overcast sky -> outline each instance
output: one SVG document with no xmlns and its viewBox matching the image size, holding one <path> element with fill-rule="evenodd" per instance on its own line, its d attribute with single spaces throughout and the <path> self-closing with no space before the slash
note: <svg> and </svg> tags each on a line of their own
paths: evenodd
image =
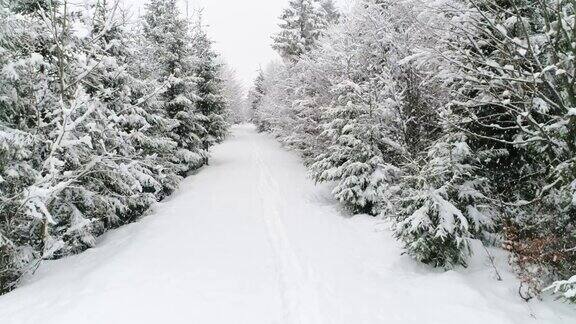
<svg viewBox="0 0 576 324">
<path fill-rule="evenodd" d="M 215 44 L 215 49 L 222 55 L 225 60 L 237 73 L 240 79 L 248 86 L 252 83 L 259 66 L 265 67 L 268 62 L 279 58 L 271 47 L 271 37 L 278 29 L 278 18 L 290 0 L 188 0 L 190 15 L 194 9 L 204 8 L 203 13 L 205 24 L 209 25 L 208 31 Z M 146 0 L 123 0 L 133 4 L 135 12 L 144 4 Z M 183 12 L 185 7 L 186 0 L 179 0 Z M 338 0 L 342 5 L 353 0 Z"/>
</svg>

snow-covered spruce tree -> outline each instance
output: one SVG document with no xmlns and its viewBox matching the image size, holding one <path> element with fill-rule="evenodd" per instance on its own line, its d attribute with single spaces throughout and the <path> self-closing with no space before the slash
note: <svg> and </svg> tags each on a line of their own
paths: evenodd
<svg viewBox="0 0 576 324">
<path fill-rule="evenodd" d="M 280 18 L 283 21 L 280 25 L 281 31 L 273 37 L 274 43 L 273 47 L 287 63 L 296 63 L 302 55 L 308 52 L 314 47 L 328 25 L 335 21 L 330 21 L 338 18 L 337 12 L 334 12 L 334 4 L 329 0 L 291 0 L 288 7 L 284 11 Z"/>
<path fill-rule="evenodd" d="M 135 80 L 128 70 L 130 39 L 133 35 L 126 31 L 126 26 L 119 14 L 118 3 L 102 0 L 95 3 L 86 22 L 92 33 L 85 45 L 90 59 L 98 62 L 85 79 L 87 93 L 101 104 L 94 114 L 95 120 L 86 131 L 93 140 L 93 150 L 102 158 L 94 169 L 93 175 L 84 183 L 76 188 L 79 196 L 98 196 L 98 199 L 82 199 L 82 201 L 92 201 L 91 205 L 82 207 L 91 209 L 92 218 L 98 221 L 99 231 L 132 222 L 158 198 L 163 189 L 160 173 L 156 166 L 164 164 L 157 157 L 163 152 L 157 151 L 152 161 L 149 155 L 144 153 L 135 139 L 144 125 L 131 125 L 131 120 L 142 120 L 149 115 L 134 104 L 132 97 Z"/>
<path fill-rule="evenodd" d="M 327 106 L 334 100 L 331 91 L 333 86 L 330 69 L 325 65 L 316 60 L 318 56 L 310 54 L 291 67 L 285 70 L 282 74 L 277 76 L 276 91 L 281 91 L 288 102 L 284 100 L 278 101 L 277 105 L 283 105 L 282 118 L 276 118 L 273 128 L 284 144 L 300 153 L 306 165 L 310 164 L 325 147 L 325 142 L 321 135 L 322 130 L 320 126 L 322 115 L 322 108 Z M 275 93 L 272 89 L 268 93 Z M 283 79 L 277 78 L 284 75 Z"/>
<path fill-rule="evenodd" d="M 273 64 L 266 69 L 266 81 L 258 80 L 265 88 L 262 98 L 256 108 L 257 124 L 262 131 L 270 131 L 284 144 L 300 153 L 308 166 L 316 156 L 318 151 L 324 146 L 320 137 L 321 130 L 319 126 L 321 112 L 319 108 L 331 102 L 330 88 L 333 84 L 330 80 L 330 76 L 334 74 L 329 66 L 322 61 L 322 54 L 314 53 L 321 41 L 321 36 L 326 33 L 329 26 L 337 23 L 340 15 L 332 1 L 312 1 L 310 2 L 294 2 L 285 13 L 285 23 L 281 24 L 282 31 L 277 35 L 274 47 L 283 58 L 285 65 Z M 307 36 L 309 46 L 300 45 L 281 37 L 289 35 L 303 41 Z M 290 48 L 302 48 L 297 54 L 285 52 Z M 311 37 L 306 26 L 310 26 L 309 30 L 314 30 L 315 37 Z M 295 19 L 293 24 L 289 23 L 290 19 Z M 313 20 L 321 22 L 314 25 Z"/>
<path fill-rule="evenodd" d="M 445 43 L 452 38 L 451 27 L 461 18 L 454 14 L 462 10 L 458 2 L 425 3 L 418 1 L 405 0 L 401 1 L 377 1 L 372 4 L 380 15 L 380 27 L 384 32 L 381 42 L 386 51 L 386 60 L 395 89 L 389 93 L 396 103 L 391 126 L 397 129 L 393 136 L 402 148 L 399 159 L 390 160 L 401 170 L 385 194 L 386 203 L 382 207 L 382 213 L 394 221 L 395 236 L 403 243 L 408 253 L 420 261 L 434 266 L 448 268 L 466 264 L 470 253 L 468 239 L 482 237 L 484 230 L 492 228 L 494 213 L 489 204 L 489 186 L 487 181 L 477 174 L 477 152 L 469 151 L 464 135 L 455 131 L 445 119 L 451 114 L 448 108 L 451 96 L 442 76 L 450 74 L 453 69 L 441 54 L 445 49 Z"/>
<path fill-rule="evenodd" d="M 341 14 L 334 2 L 335 1 L 329 0 L 321 0 L 320 3 L 321 11 L 324 17 L 325 21 L 327 21 L 329 25 L 330 24 L 336 24 L 339 20 L 341 16 Z"/>
<path fill-rule="evenodd" d="M 576 271 L 576 222 L 574 200 L 575 175 L 574 154 L 575 137 L 574 108 L 576 101 L 574 94 L 574 66 L 571 59 L 574 48 L 573 30 L 575 29 L 574 4 L 570 1 L 525 1 L 521 0 L 499 1 L 470 1 L 471 11 L 469 24 L 462 24 L 460 39 L 453 46 L 452 62 L 460 68 L 460 73 L 453 76 L 455 93 L 461 95 L 452 110 L 459 115 L 457 127 L 469 136 L 468 144 L 473 151 L 488 151 L 501 157 L 484 160 L 480 169 L 493 185 L 507 217 L 503 223 L 506 240 L 505 247 L 512 252 L 514 263 L 524 282 L 529 284 L 532 290 L 523 293 L 532 295 L 554 280 L 570 278 Z"/>
<path fill-rule="evenodd" d="M 16 4 L 11 2 L 0 7 L 0 294 L 13 289 L 16 281 L 28 265 L 33 261 L 38 235 L 34 232 L 40 222 L 37 220 L 26 218 L 16 212 L 22 204 L 21 200 L 24 189 L 33 184 L 39 176 L 40 157 L 39 153 L 45 148 L 34 130 L 38 126 L 40 114 L 35 105 L 37 98 L 34 90 L 39 88 L 35 72 L 45 63 L 43 57 L 33 51 L 44 38 L 50 37 L 43 30 L 39 21 L 28 15 L 23 15 L 24 11 L 14 10 Z M 18 5 L 18 9 L 25 9 Z"/>
<path fill-rule="evenodd" d="M 353 20 L 359 33 L 349 35 L 349 42 L 357 47 L 341 52 L 353 52 L 355 60 L 348 61 L 352 67 L 360 57 L 371 63 L 359 65 L 371 67 L 359 74 L 365 80 L 371 77 L 376 80 L 366 85 L 371 92 L 376 94 L 376 101 L 381 110 L 380 116 L 371 123 L 382 124 L 375 136 L 382 161 L 380 165 L 383 176 L 378 197 L 373 198 L 378 205 L 376 211 L 395 221 L 395 236 L 403 242 L 407 252 L 421 262 L 447 268 L 465 264 L 470 253 L 468 240 L 491 226 L 493 213 L 488 204 L 486 180 L 476 180 L 475 157 L 461 140 L 462 134 L 454 133 L 441 118 L 450 100 L 449 91 L 438 77 L 450 70 L 449 64 L 437 53 L 443 50 L 444 43 L 450 36 L 449 30 L 451 15 L 443 11 L 445 5 L 454 10 L 458 6 L 454 3 L 423 3 L 419 1 L 406 0 L 402 1 L 364 1 L 356 8 L 354 15 L 343 19 Z M 354 124 L 358 119 L 349 117 L 341 119 Z M 369 124 L 364 121 L 362 129 L 369 129 Z M 346 72 L 357 71 L 349 67 Z M 368 92 L 362 98 L 370 97 Z M 372 149 L 373 155 L 378 150 Z"/>
<path fill-rule="evenodd" d="M 362 87 L 351 80 L 346 80 L 333 89 L 338 97 L 332 107 L 327 108 L 324 118 L 326 122 L 323 135 L 331 139 L 332 145 L 326 149 L 326 153 L 320 154 L 311 166 L 312 173 L 317 182 L 337 181 L 336 186 L 333 191 L 336 198 L 352 208 L 355 213 L 377 214 L 376 207 L 382 196 L 383 183 L 385 180 L 382 168 L 384 161 L 379 145 L 381 134 L 377 116 L 381 113 L 375 103 L 368 98 L 369 96 Z"/>
<path fill-rule="evenodd" d="M 247 102 L 243 84 L 239 80 L 236 71 L 226 64 L 222 64 L 223 66 L 220 72 L 220 77 L 223 81 L 223 90 L 222 92 L 226 102 L 226 106 L 228 107 L 227 120 L 228 124 L 240 124 L 246 122 L 248 119 Z"/>
<path fill-rule="evenodd" d="M 418 199 L 412 202 L 420 207 L 436 198 L 436 193 L 430 188 L 446 179 L 434 178 L 445 176 L 433 170 L 450 170 L 455 178 L 450 188 L 465 188 L 475 176 L 474 157 L 457 163 L 471 163 L 459 167 L 450 159 L 437 160 L 431 151 L 440 152 L 439 147 L 447 148 L 459 144 L 452 139 L 459 138 L 443 122 L 441 116 L 451 98 L 444 79 L 437 76 L 449 74 L 452 69 L 440 53 L 445 50 L 444 43 L 450 36 L 450 20 L 462 10 L 457 3 L 423 3 L 419 1 L 406 0 L 402 1 L 362 1 L 334 28 L 327 31 L 314 48 L 283 69 L 273 69 L 265 78 L 265 94 L 257 114 L 261 124 L 265 124 L 281 141 L 298 150 L 308 161 L 312 160 L 312 173 L 318 181 L 336 181 L 336 196 L 358 212 L 382 213 L 400 223 L 398 236 L 409 247 L 417 238 L 421 244 L 429 244 L 438 256 L 418 259 L 441 266 L 464 264 L 468 255 L 467 240 L 482 232 L 492 222 L 476 219 L 473 210 L 482 210 L 487 218 L 490 214 L 486 205 L 486 198 L 474 200 L 467 196 L 454 195 L 452 191 L 443 197 L 446 201 L 459 209 L 464 222 L 475 226 L 460 227 L 442 239 L 432 239 L 443 225 L 431 208 L 429 226 L 410 233 L 404 231 L 405 225 L 414 220 L 414 212 L 406 203 L 417 191 Z M 473 188 L 481 193 L 487 188 L 485 181 L 480 181 L 482 188 Z M 427 181 L 414 181 L 423 175 L 427 175 Z M 462 168 L 469 170 L 467 174 L 456 174 Z M 323 130 L 323 136 L 317 136 Z"/>
<path fill-rule="evenodd" d="M 260 131 L 266 131 L 271 133 L 281 142 L 304 156 L 306 161 L 313 154 L 308 154 L 314 142 L 318 141 L 320 131 L 316 119 L 311 117 L 319 117 L 321 111 L 314 106 L 313 101 L 305 89 L 309 89 L 315 87 L 313 82 L 307 78 L 307 73 L 313 71 L 305 71 L 294 65 L 288 67 L 282 63 L 274 62 L 269 64 L 259 77 L 250 96 L 254 104 L 254 121 Z M 306 136 L 306 130 L 312 129 L 316 136 L 312 137 Z M 302 120 L 308 118 L 308 123 Z M 259 91 L 258 97 L 255 92 Z"/>
<path fill-rule="evenodd" d="M 79 206 L 81 198 L 76 194 L 74 185 L 82 183 L 91 173 L 99 158 L 92 150 L 92 142 L 85 130 L 93 120 L 92 114 L 99 104 L 90 101 L 82 84 L 87 71 L 91 68 L 82 47 L 82 36 L 77 35 L 72 27 L 81 15 L 69 8 L 67 1 L 59 3 L 48 3 L 47 10 L 35 5 L 26 6 L 22 3 L 14 7 L 20 10 L 20 19 L 27 21 L 20 41 L 27 42 L 25 47 L 13 47 L 9 49 L 13 62 L 9 62 L 12 83 L 7 96 L 1 95 L 5 107 L 9 113 L 2 122 L 4 127 L 14 129 L 18 137 L 8 136 L 2 139 L 13 139 L 16 145 L 10 142 L 4 144 L 10 157 L 16 159 L 8 167 L 19 166 L 22 172 L 19 176 L 30 176 L 23 186 L 10 188 L 12 204 L 16 207 L 8 209 L 3 213 L 8 225 L 7 233 L 14 247 L 13 251 L 26 250 L 26 258 L 20 258 L 12 272 L 17 277 L 22 273 L 32 269 L 39 260 L 60 256 L 77 247 L 91 245 L 94 240 L 94 229 L 92 220 Z M 34 143 L 22 152 L 22 143 Z M 8 289 L 15 282 L 11 281 L 2 288 Z M 14 177 L 18 174 L 8 170 Z"/>
<path fill-rule="evenodd" d="M 438 136 L 437 115 L 438 100 L 434 98 L 439 92 L 435 83 L 428 83 L 418 70 L 428 68 L 428 65 L 402 65 L 400 61 L 407 56 L 412 55 L 416 44 L 424 45 L 422 32 L 413 28 L 415 17 L 420 12 L 412 12 L 408 2 L 387 2 L 363 1 L 357 5 L 353 12 L 342 19 L 343 23 L 329 32 L 317 51 L 312 51 L 310 56 L 319 55 L 315 60 L 325 67 L 325 73 L 333 87 L 334 102 L 324 108 L 321 123 L 326 139 L 324 143 L 330 148 L 319 155 L 311 168 L 315 178 L 320 181 L 337 181 L 336 194 L 339 199 L 351 205 L 354 210 L 376 214 L 383 212 L 390 216 L 398 211 L 391 205 L 405 161 L 418 160 L 431 137 Z"/>
<path fill-rule="evenodd" d="M 572 303 L 576 303 L 576 276 L 574 276 L 567 280 L 557 281 L 551 286 L 545 289 L 551 291 L 565 300 Z"/>
<path fill-rule="evenodd" d="M 189 26 L 186 20 L 182 18 L 176 4 L 176 0 L 151 0 L 146 6 L 143 25 L 143 32 L 150 46 L 149 53 L 157 62 L 156 79 L 161 83 L 167 83 L 167 89 L 162 93 L 163 108 L 167 116 L 175 122 L 172 134 L 179 148 L 174 157 L 178 165 L 183 166 L 179 172 L 182 176 L 191 170 L 199 167 L 207 161 L 208 154 L 204 140 L 209 132 L 203 125 L 209 118 L 196 109 L 196 102 L 199 98 L 197 94 L 195 70 L 196 59 L 189 43 Z"/>
<path fill-rule="evenodd" d="M 149 50 L 154 46 L 139 29 L 129 38 L 125 49 L 130 49 L 126 54 L 128 78 L 127 82 L 130 84 L 130 95 L 131 105 L 125 105 L 119 120 L 122 127 L 129 137 L 142 163 L 154 172 L 154 177 L 160 185 L 161 189 L 156 195 L 161 199 L 176 189 L 180 181 L 183 168 L 180 164 L 181 159 L 175 159 L 174 155 L 178 150 L 178 145 L 172 133 L 178 122 L 166 114 L 164 97 L 162 95 L 170 83 L 158 77 L 158 72 L 162 70 L 161 64 Z M 152 181 L 143 189 L 155 191 L 157 186 Z"/>
<path fill-rule="evenodd" d="M 17 217 L 10 211 L 18 208 L 19 204 L 13 198 L 18 196 L 24 188 L 31 184 L 38 175 L 33 163 L 34 152 L 34 138 L 28 134 L 19 132 L 18 130 L 3 127 L 0 131 L 0 208 L 0 294 L 12 289 L 22 272 L 33 259 L 33 247 L 28 238 L 30 235 L 28 231 L 31 227 L 30 220 Z"/>
<path fill-rule="evenodd" d="M 303 158 L 306 165 L 312 163 L 314 159 L 326 146 L 320 135 L 321 130 L 319 125 L 322 113 L 321 107 L 327 106 L 333 99 L 330 89 L 333 85 L 332 76 L 337 74 L 331 61 L 323 59 L 322 55 L 316 55 L 313 51 L 295 64 L 289 66 L 276 62 L 270 64 L 264 72 L 262 80 L 263 95 L 255 108 L 255 122 L 261 131 L 267 131 L 274 135 L 278 140 L 288 147 L 298 152 Z"/>
<path fill-rule="evenodd" d="M 374 21 L 383 22 L 382 11 L 379 5 L 369 2 L 362 2 L 342 22 L 337 28 L 331 29 L 317 51 L 311 52 L 311 56 L 320 55 L 314 59 L 327 73 L 331 102 L 325 104 L 319 124 L 322 130 L 323 142 L 326 148 L 316 156 L 315 161 L 311 166 L 312 174 L 317 181 L 335 181 L 334 195 L 357 213 L 379 214 L 384 195 L 398 174 L 398 159 L 405 152 L 398 141 L 397 127 L 398 89 L 387 61 L 382 55 L 388 50 L 387 30 L 384 25 L 373 24 Z"/>
<path fill-rule="evenodd" d="M 194 70 L 194 74 L 196 78 L 196 111 L 203 115 L 202 126 L 206 130 L 206 134 L 203 139 L 204 150 L 208 151 L 211 146 L 222 141 L 225 137 L 228 131 L 229 126 L 226 120 L 227 104 L 223 95 L 223 81 L 220 77 L 222 67 L 218 60 L 218 56 L 212 48 L 212 42 L 209 38 L 202 23 L 201 17 L 199 17 L 192 30 L 191 42 L 192 52 L 196 60 Z"/>
<path fill-rule="evenodd" d="M 397 238 L 404 243 L 406 251 L 417 260 L 438 267 L 451 268 L 459 265 L 466 266 L 467 260 L 471 253 L 468 241 L 476 234 L 482 234 L 482 230 L 489 228 L 493 225 L 494 211 L 486 194 L 490 192 L 487 179 L 478 178 L 474 154 L 467 145 L 465 136 L 456 133 L 439 139 L 428 151 L 428 159 L 424 165 L 414 165 L 412 170 L 407 166 L 407 171 L 401 180 L 399 196 L 395 205 L 399 218 L 396 223 L 394 233 Z"/>
<path fill-rule="evenodd" d="M 300 57 L 298 61 L 283 67 L 273 67 L 267 70 L 265 81 L 265 93 L 257 111 L 258 121 L 290 147 L 296 149 L 304 158 L 306 164 L 313 164 L 313 171 L 318 181 L 339 181 L 342 185 L 341 189 L 347 193 L 339 196 L 357 211 L 377 212 L 372 206 L 381 197 L 365 181 L 378 174 L 375 170 L 388 164 L 381 161 L 382 150 L 394 151 L 395 141 L 381 131 L 389 125 L 383 125 L 380 119 L 389 117 L 394 100 L 386 100 L 385 92 L 391 91 L 393 87 L 388 87 L 381 76 L 386 66 L 382 56 L 375 54 L 382 51 L 381 39 L 384 35 L 371 23 L 382 18 L 369 16 L 378 9 L 375 5 L 368 6 L 358 5 L 353 16 L 343 18 L 343 22 L 332 30 L 326 32 L 326 37 L 318 41 L 316 46 Z M 342 135 L 352 137 L 357 136 L 358 143 L 368 143 L 366 148 L 355 150 L 352 143 L 345 144 L 337 138 Z M 354 171 L 345 169 L 358 164 L 345 165 L 347 159 L 351 162 L 364 163 L 370 161 L 371 165 Z M 347 122 L 359 134 L 344 134 Z M 332 173 L 328 178 L 328 170 L 339 169 L 339 173 Z M 371 190 L 371 198 L 360 197 Z M 374 134 L 369 134 L 379 125 L 383 126 Z M 338 113 L 342 113 L 337 122 L 333 120 Z M 320 136 L 324 129 L 326 136 Z M 366 30 L 375 31 L 371 35 Z M 325 151 L 330 146 L 330 152 Z M 343 155 L 335 156 L 345 151 Z"/>
<path fill-rule="evenodd" d="M 263 99 L 266 94 L 265 89 L 265 78 L 264 71 L 260 69 L 256 78 L 253 85 L 248 94 L 248 99 L 250 106 L 250 120 L 255 123 L 259 131 L 263 132 L 270 130 L 269 126 L 264 118 L 260 118 L 259 113 L 262 107 L 262 103 Z"/>
</svg>

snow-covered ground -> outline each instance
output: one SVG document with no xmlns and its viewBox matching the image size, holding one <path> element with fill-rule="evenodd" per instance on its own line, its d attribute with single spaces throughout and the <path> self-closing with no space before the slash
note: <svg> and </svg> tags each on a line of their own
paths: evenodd
<svg viewBox="0 0 576 324">
<path fill-rule="evenodd" d="M 475 324 L 576 323 L 576 310 L 567 305 L 551 301 L 525 303 L 518 297 L 516 280 L 506 267 L 505 255 L 494 250 L 503 281 L 497 281 L 485 253 L 478 253 L 468 270 L 441 272 L 416 263 L 401 253 L 401 249 L 380 221 L 365 216 L 350 217 L 337 206 L 326 186 L 315 186 L 306 176 L 306 171 L 296 156 L 281 149 L 277 143 L 265 135 L 258 135 L 250 125 L 234 128 L 233 137 L 215 150 L 212 164 L 187 180 L 172 198 L 158 205 L 153 213 L 141 221 L 105 235 L 97 247 L 80 255 L 47 263 L 19 289 L 0 298 L 0 324 L 41 324 L 216 323 L 230 324 L 307 323 L 331 323 L 358 324 L 362 323 Z"/>
</svg>

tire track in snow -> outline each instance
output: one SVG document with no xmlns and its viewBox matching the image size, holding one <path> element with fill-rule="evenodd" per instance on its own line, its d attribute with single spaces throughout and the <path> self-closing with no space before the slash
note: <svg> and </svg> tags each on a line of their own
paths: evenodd
<svg viewBox="0 0 576 324">
<path fill-rule="evenodd" d="M 284 312 L 282 316 L 284 323 L 303 324 L 307 323 L 314 324 L 325 323 L 320 311 L 318 293 L 314 285 L 314 272 L 308 267 L 306 272 L 291 245 L 282 222 L 280 208 L 282 204 L 282 192 L 269 167 L 263 159 L 261 151 L 252 138 L 251 144 L 254 164 L 258 175 L 257 188 L 260 205 L 259 215 L 265 224 L 269 243 L 274 253 L 274 261 L 281 298 L 282 305 Z"/>
</svg>

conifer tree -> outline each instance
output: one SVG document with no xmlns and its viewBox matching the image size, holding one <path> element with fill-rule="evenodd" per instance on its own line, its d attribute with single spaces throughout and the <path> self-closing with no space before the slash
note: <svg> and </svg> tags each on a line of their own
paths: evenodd
<svg viewBox="0 0 576 324">
<path fill-rule="evenodd" d="M 378 142 L 381 136 L 379 128 L 374 117 L 380 113 L 373 102 L 366 102 L 363 98 L 366 94 L 359 85 L 351 81 L 344 81 L 333 90 L 339 93 L 336 104 L 332 107 L 328 108 L 325 117 L 327 122 L 324 127 L 324 136 L 330 138 L 332 144 L 324 153 L 319 155 L 310 167 L 317 182 L 337 181 L 337 185 L 333 191 L 336 198 L 349 206 L 357 213 L 377 214 L 376 207 L 382 196 L 383 184 L 385 180 L 382 168 L 384 161 Z"/>
<path fill-rule="evenodd" d="M 98 219 L 100 227 L 104 230 L 133 221 L 156 200 L 158 193 L 163 190 L 157 171 L 150 165 L 166 164 L 161 161 L 147 161 L 151 157 L 139 149 L 139 145 L 134 139 L 140 130 L 127 122 L 137 115 L 140 120 L 150 116 L 135 105 L 132 98 L 135 86 L 134 77 L 129 73 L 130 39 L 132 35 L 125 30 L 125 25 L 118 12 L 118 4 L 102 0 L 95 4 L 92 15 L 87 23 L 91 28 L 91 36 L 87 46 L 92 59 L 99 62 L 86 78 L 87 90 L 92 99 L 101 103 L 95 115 L 96 121 L 88 133 L 96 144 L 92 147 L 102 158 L 90 180 L 94 183 L 84 185 L 100 195 L 97 206 L 92 206 L 93 217 Z M 155 160 L 161 156 L 162 151 L 157 149 Z M 162 141 L 159 135 L 156 141 Z"/>
<path fill-rule="evenodd" d="M 32 155 L 20 157 L 20 163 L 28 163 L 35 176 L 29 179 L 24 187 L 18 189 L 11 198 L 19 205 L 5 216 L 10 220 L 9 224 L 18 224 L 18 229 L 9 233 L 16 235 L 12 240 L 18 247 L 27 249 L 26 263 L 21 261 L 15 272 L 25 272 L 39 260 L 56 257 L 93 244 L 95 230 L 92 217 L 85 214 L 82 202 L 90 204 L 91 200 L 74 186 L 86 182 L 101 157 L 93 149 L 92 140 L 85 130 L 92 125 L 94 111 L 99 107 L 97 102 L 90 101 L 82 82 L 86 74 L 93 66 L 91 61 L 87 60 L 82 45 L 82 38 L 74 34 L 73 25 L 81 20 L 81 15 L 68 9 L 68 2 L 64 1 L 60 3 L 48 3 L 47 11 L 43 11 L 42 6 L 16 6 L 26 18 L 31 38 L 24 51 L 13 48 L 10 52 L 22 59 L 17 69 L 12 69 L 15 89 L 20 89 L 15 102 L 5 102 L 10 111 L 25 109 L 33 113 L 21 114 L 16 112 L 3 122 L 17 129 L 21 143 L 35 143 Z M 35 26 L 50 26 L 49 32 Z M 19 236 L 18 232 L 27 232 L 27 236 Z"/>
<path fill-rule="evenodd" d="M 25 218 L 17 212 L 20 205 L 23 191 L 30 186 L 40 177 L 39 168 L 42 162 L 38 153 L 46 149 L 39 137 L 35 136 L 35 129 L 41 121 L 40 111 L 33 104 L 37 98 L 33 95 L 39 80 L 34 77 L 39 69 L 45 67 L 46 63 L 43 57 L 34 53 L 34 49 L 39 45 L 42 39 L 50 36 L 42 32 L 41 25 L 30 15 L 24 14 L 26 8 L 10 3 L 11 6 L 0 6 L 0 211 L 0 294 L 13 289 L 17 280 L 27 266 L 31 264 L 36 256 L 39 224 L 41 220 Z"/>
<path fill-rule="evenodd" d="M 257 115 L 257 111 L 261 108 L 262 101 L 265 95 L 265 81 L 264 70 L 260 69 L 248 96 L 248 100 L 250 101 L 251 115 L 252 122 L 254 122 L 257 124 L 259 131 L 265 131 L 270 129 L 264 124 L 264 120 L 260 120 Z"/>
<path fill-rule="evenodd" d="M 323 58 L 318 60 L 329 74 L 331 86 L 329 92 L 333 99 L 322 111 L 322 118 L 319 122 L 326 147 L 316 158 L 311 167 L 313 175 L 317 181 L 336 181 L 337 185 L 334 192 L 338 199 L 351 206 L 353 211 L 376 215 L 380 212 L 381 204 L 385 203 L 383 198 L 395 179 L 401 159 L 397 158 L 406 152 L 401 145 L 397 121 L 399 117 L 397 111 L 401 104 L 398 86 L 387 61 L 379 57 L 378 50 L 390 48 L 389 38 L 393 33 L 383 18 L 385 14 L 379 7 L 368 3 L 364 3 L 351 14 L 346 23 L 331 31 L 317 51 Z M 382 23 L 373 34 L 365 34 L 368 22 L 365 17 L 370 17 Z"/>
<path fill-rule="evenodd" d="M 337 24 L 341 16 L 339 11 L 335 4 L 332 0 L 321 0 L 320 5 L 321 5 L 321 9 L 323 13 L 324 18 L 328 24 L 332 25 Z"/>
<path fill-rule="evenodd" d="M 206 117 L 196 110 L 197 91 L 194 65 L 196 61 L 191 47 L 188 43 L 189 27 L 187 22 L 181 17 L 176 4 L 176 0 L 152 0 L 147 4 L 144 19 L 144 34 L 152 47 L 151 51 L 158 62 L 157 80 L 162 83 L 167 83 L 167 89 L 162 95 L 164 101 L 163 106 L 167 116 L 174 121 L 173 138 L 179 146 L 175 158 L 179 161 L 185 162 L 189 166 L 181 168 L 180 172 L 183 176 L 187 171 L 194 169 L 205 163 L 208 155 L 203 139 L 207 134 L 208 130 L 202 125 Z"/>
<path fill-rule="evenodd" d="M 126 49 L 130 49 L 126 54 L 127 81 L 130 85 L 130 105 L 125 105 L 122 115 L 119 120 L 123 130 L 129 135 L 130 140 L 143 164 L 153 171 L 155 181 L 148 179 L 147 184 L 144 188 L 145 192 L 156 191 L 159 199 L 164 197 L 176 189 L 181 179 L 180 173 L 184 170 L 180 159 L 174 159 L 174 153 L 179 149 L 172 133 L 176 123 L 166 112 L 163 94 L 169 84 L 166 80 L 158 79 L 158 73 L 161 69 L 159 63 L 149 50 L 155 46 L 142 33 L 136 32 L 128 39 Z"/>
<path fill-rule="evenodd" d="M 220 77 L 223 81 L 223 89 L 222 93 L 228 107 L 226 115 L 228 123 L 233 124 L 239 124 L 248 121 L 247 110 L 247 98 L 244 90 L 244 86 L 238 78 L 236 71 L 226 64 L 222 64 L 223 66 L 220 72 Z"/>
<path fill-rule="evenodd" d="M 576 102 L 574 91 L 574 67 L 568 58 L 572 55 L 574 34 L 566 31 L 575 29 L 573 2 L 567 1 L 527 1 L 523 0 L 499 1 L 485 0 L 471 3 L 473 11 L 452 45 L 452 59 L 461 69 L 461 73 L 450 76 L 457 99 L 453 109 L 459 121 L 456 125 L 468 134 L 471 150 L 492 152 L 493 158 L 482 161 L 480 171 L 494 186 L 495 197 L 502 202 L 502 213 L 505 219 L 502 226 L 506 241 L 504 246 L 512 252 L 514 265 L 531 291 L 523 293 L 533 296 L 553 280 L 570 278 L 576 271 L 576 252 L 565 247 L 576 245 L 575 237 L 574 180 L 576 176 L 574 165 L 574 126 L 572 108 Z"/>
<path fill-rule="evenodd" d="M 318 40 L 323 34 L 330 21 L 338 18 L 331 1 L 309 0 L 291 0 L 280 18 L 282 22 L 280 25 L 281 31 L 273 37 L 274 43 L 273 47 L 287 63 L 293 63 L 297 62 L 301 56 L 314 48 Z"/>
<path fill-rule="evenodd" d="M 192 52 L 196 60 L 194 70 L 194 74 L 196 78 L 196 110 L 203 116 L 202 121 L 202 126 L 206 130 L 206 134 L 203 140 L 204 150 L 207 150 L 216 143 L 220 143 L 226 137 L 228 126 L 225 115 L 227 108 L 226 101 L 222 94 L 223 88 L 223 81 L 220 77 L 222 66 L 218 62 L 218 57 L 212 48 L 212 43 L 207 34 L 203 25 L 200 17 L 193 29 L 191 38 Z"/>
<path fill-rule="evenodd" d="M 487 179 L 477 177 L 477 162 L 473 153 L 467 145 L 465 136 L 454 134 L 447 138 L 441 138 L 428 150 L 428 161 L 421 166 L 412 166 L 419 169 L 409 171 L 401 180 L 401 188 L 394 198 L 397 202 L 393 213 L 397 218 L 394 235 L 405 244 L 405 250 L 417 260 L 437 267 L 452 268 L 456 266 L 466 266 L 471 252 L 469 239 L 482 237 L 483 231 L 492 227 L 495 212 L 487 195 L 490 191 Z"/>
</svg>

